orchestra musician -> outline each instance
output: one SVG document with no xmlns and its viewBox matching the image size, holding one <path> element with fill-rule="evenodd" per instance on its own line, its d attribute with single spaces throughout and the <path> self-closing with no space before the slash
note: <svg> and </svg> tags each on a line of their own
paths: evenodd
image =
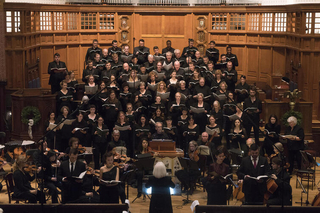
<svg viewBox="0 0 320 213">
<path fill-rule="evenodd" d="M 99 181 L 98 176 L 100 171 L 99 170 L 95 170 L 88 166 L 86 161 L 84 159 L 80 159 L 79 161 L 85 164 L 87 172 L 86 173 L 83 178 L 83 181 L 81 187 L 82 190 L 81 195 L 75 202 L 78 203 L 100 203 L 100 197 L 98 193 L 94 190 L 94 186 L 99 186 Z"/>
<path fill-rule="evenodd" d="M 270 175 L 270 167 L 266 158 L 262 156 L 259 156 L 259 148 L 257 144 L 251 144 L 249 151 L 249 156 L 243 158 L 241 162 L 240 167 L 237 173 L 238 175 L 239 182 L 243 182 L 243 192 L 245 196 L 245 204 L 254 205 L 258 204 L 262 204 L 264 200 L 264 194 L 267 189 L 266 182 L 266 178 L 262 178 L 258 180 L 252 178 L 252 177 L 256 178 L 262 175 Z"/>
<path fill-rule="evenodd" d="M 67 160 L 62 162 L 58 173 L 58 180 L 63 182 L 62 183 L 62 203 L 72 203 L 79 199 L 82 193 L 81 186 L 83 182 L 83 180 L 75 179 L 71 177 L 74 176 L 78 177 L 82 172 L 86 171 L 86 168 L 84 163 L 78 160 L 78 149 L 71 148 L 69 152 L 69 159 Z"/>
<path fill-rule="evenodd" d="M 286 205 L 292 205 L 291 199 L 292 197 L 292 189 L 290 183 L 290 176 L 285 169 L 281 160 L 279 157 L 274 157 L 271 164 L 272 166 L 272 173 L 271 178 L 274 179 L 277 186 L 277 188 L 269 198 L 267 202 L 268 205 L 281 205 L 282 203 L 282 198 L 283 200 L 283 204 Z"/>
<path fill-rule="evenodd" d="M 25 155 L 19 155 L 13 167 L 14 172 L 13 175 L 13 179 L 15 184 L 14 188 L 14 192 L 13 196 L 14 198 L 25 199 L 30 203 L 37 203 L 37 201 L 41 202 L 42 203 L 46 203 L 45 196 L 39 190 L 32 188 L 30 182 L 34 180 L 35 179 L 35 175 L 31 176 L 27 170 L 28 169 L 27 160 Z"/>
<path fill-rule="evenodd" d="M 54 94 L 60 90 L 60 83 L 65 77 L 68 71 L 66 66 L 65 62 L 60 61 L 60 55 L 59 53 L 55 53 L 54 56 L 54 61 L 49 63 L 48 68 L 48 74 L 50 74 L 49 83 L 50 86 L 51 84 L 51 90 L 52 94 Z M 56 70 L 60 68 L 65 68 L 61 70 Z"/>
<path fill-rule="evenodd" d="M 195 182 L 200 175 L 201 175 L 199 169 L 195 170 L 196 169 L 191 169 L 187 170 L 187 168 L 183 168 L 185 169 L 183 170 L 176 171 L 175 175 L 179 180 L 183 189 L 182 191 L 186 191 L 190 190 L 191 195 L 192 194 L 194 190 L 194 186 Z M 196 141 L 195 142 L 194 140 L 189 142 L 188 156 L 191 161 L 199 162 L 199 154 L 197 150 L 198 145 Z"/>
</svg>

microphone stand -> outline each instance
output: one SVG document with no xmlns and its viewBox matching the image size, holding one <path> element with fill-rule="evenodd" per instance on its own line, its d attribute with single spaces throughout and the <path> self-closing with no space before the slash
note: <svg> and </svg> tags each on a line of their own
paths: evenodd
<svg viewBox="0 0 320 213">
<path fill-rule="evenodd" d="M 41 196 L 44 195 L 44 174 L 43 176 L 44 168 L 44 152 L 43 144 L 45 141 L 46 136 L 52 132 L 69 117 L 69 118 L 76 114 L 79 110 L 81 106 L 83 106 L 84 103 L 83 103 L 80 105 L 66 118 L 63 117 L 61 121 L 53 128 L 42 136 L 37 142 L 37 143 L 41 143 L 41 149 L 40 147 L 41 155 L 41 167 L 40 174 L 42 174 L 42 176 L 40 180 L 40 190 Z M 101 90 L 96 92 L 88 101 L 88 102 L 94 98 L 104 90 L 105 89 L 101 89 Z M 44 208 L 44 201 L 45 200 L 41 199 L 41 212 L 45 213 Z"/>
</svg>

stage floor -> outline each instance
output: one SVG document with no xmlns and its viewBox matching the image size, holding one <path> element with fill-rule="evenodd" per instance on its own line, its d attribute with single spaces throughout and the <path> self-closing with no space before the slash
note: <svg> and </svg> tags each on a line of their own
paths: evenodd
<svg viewBox="0 0 320 213">
<path fill-rule="evenodd" d="M 143 196 L 139 198 L 133 203 L 132 202 L 138 193 L 136 188 L 129 187 L 129 191 L 130 211 L 133 213 L 148 213 L 150 201 L 147 197 L 144 201 Z M 174 195 L 172 197 L 173 213 L 180 213 L 191 212 L 190 207 L 191 203 L 183 206 L 183 202 L 182 200 L 186 198 L 186 194 L 182 194 L 182 196 L 178 196 Z M 291 184 L 293 192 L 293 206 L 299 206 L 302 204 L 295 202 L 300 202 L 301 198 L 301 187 L 296 188 L 296 177 L 294 174 L 291 179 Z M 201 205 L 206 205 L 207 199 L 207 193 L 203 191 L 203 187 L 197 187 L 196 191 L 188 198 L 191 200 L 198 200 Z M 2 183 L 3 187 L 0 198 L 0 208 L 1 204 L 8 203 L 8 198 L 6 186 L 4 180 Z M 312 188 L 310 185 L 309 192 L 309 199 L 310 205 L 318 191 L 316 186 Z M 228 205 L 240 206 L 242 202 L 234 200 L 230 200 Z M 320 176 L 320 169 L 317 167 L 316 174 L 316 185 L 320 179 L 319 174 Z M 307 194 L 303 194 L 303 202 L 305 202 L 307 198 Z M 9 172 L 11 167 L 5 166 L 5 170 Z M 305 188 L 307 188 L 307 183 L 304 183 Z M 32 186 L 36 185 L 32 182 Z"/>
</svg>

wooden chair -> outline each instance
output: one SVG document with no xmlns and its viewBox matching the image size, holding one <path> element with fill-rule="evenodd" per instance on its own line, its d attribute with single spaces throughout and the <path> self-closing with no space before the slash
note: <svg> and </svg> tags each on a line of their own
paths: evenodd
<svg viewBox="0 0 320 213">
<path fill-rule="evenodd" d="M 15 201 L 15 202 L 17 205 L 20 201 L 23 202 L 27 203 L 27 200 L 25 199 L 14 198 L 13 195 L 14 184 L 13 177 L 13 173 L 8 173 L 5 177 L 6 184 L 7 188 L 7 191 L 9 199 L 9 203 L 11 203 L 11 201 Z"/>
</svg>

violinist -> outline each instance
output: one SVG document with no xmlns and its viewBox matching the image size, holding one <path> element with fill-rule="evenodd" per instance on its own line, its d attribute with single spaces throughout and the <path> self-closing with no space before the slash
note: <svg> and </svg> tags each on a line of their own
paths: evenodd
<svg viewBox="0 0 320 213">
<path fill-rule="evenodd" d="M 15 185 L 14 188 L 14 192 L 13 197 L 15 198 L 24 199 L 28 200 L 29 203 L 37 203 L 37 200 L 41 202 L 46 203 L 45 196 L 41 192 L 36 189 L 32 188 L 30 182 L 34 180 L 35 176 L 31 177 L 26 168 L 28 167 L 27 162 L 26 156 L 22 155 L 20 155 L 16 160 L 16 161 L 14 165 L 14 170 L 13 177 Z"/>
<path fill-rule="evenodd" d="M 83 178 L 83 181 L 81 186 L 82 192 L 80 198 L 75 202 L 80 203 L 99 203 L 100 201 L 100 197 L 98 193 L 94 190 L 94 186 L 99 186 L 99 181 L 98 179 L 100 170 L 95 170 L 88 166 L 86 161 L 84 159 L 80 159 L 79 161 L 85 164 L 87 172 L 86 173 Z"/>
<path fill-rule="evenodd" d="M 226 205 L 227 201 L 227 193 L 226 186 L 227 180 L 221 177 L 228 175 L 230 171 L 229 167 L 224 161 L 226 157 L 224 151 L 223 147 L 222 146 L 216 150 L 215 156 L 215 160 L 209 167 L 209 168 L 206 185 L 207 195 L 208 193 L 207 205 Z"/>
<path fill-rule="evenodd" d="M 71 137 L 69 140 L 69 147 L 65 150 L 64 154 L 65 152 L 66 158 L 65 156 L 64 160 L 68 159 L 68 156 L 67 156 L 71 149 L 75 149 L 78 150 L 78 153 L 79 154 L 80 154 L 79 150 L 78 149 L 79 147 L 79 139 L 75 137 Z"/>
<path fill-rule="evenodd" d="M 197 170 L 191 169 L 187 170 L 187 168 L 184 168 L 184 170 L 180 170 L 175 173 L 176 176 L 179 180 L 180 181 L 183 188 L 182 192 L 183 191 L 188 191 L 190 188 L 190 192 L 192 195 L 194 188 L 195 181 L 197 180 L 197 179 L 201 174 L 198 168 Z M 193 161 L 198 162 L 199 160 L 199 154 L 197 150 L 197 147 L 198 145 L 196 141 L 190 141 L 189 143 L 188 156 L 192 162 Z"/>
<path fill-rule="evenodd" d="M 62 184 L 61 183 L 57 178 L 58 174 L 58 170 L 60 166 L 60 162 L 57 158 L 57 154 L 58 155 L 55 151 L 51 150 L 47 152 L 47 154 L 44 161 L 44 165 L 43 175 L 39 175 L 39 176 L 43 176 L 44 180 L 44 187 L 49 189 L 49 195 L 50 193 L 52 199 L 52 203 L 58 203 L 58 193 L 59 193 L 57 188 L 62 188 Z"/>
<path fill-rule="evenodd" d="M 269 198 L 267 202 L 267 204 L 272 205 L 281 205 L 282 203 L 282 197 L 284 205 L 292 205 L 291 199 L 292 197 L 292 189 L 290 183 L 290 176 L 287 172 L 282 166 L 281 158 L 277 157 L 273 157 L 271 165 L 272 165 L 272 173 L 271 178 L 274 179 L 277 186 L 277 188 Z"/>
</svg>

